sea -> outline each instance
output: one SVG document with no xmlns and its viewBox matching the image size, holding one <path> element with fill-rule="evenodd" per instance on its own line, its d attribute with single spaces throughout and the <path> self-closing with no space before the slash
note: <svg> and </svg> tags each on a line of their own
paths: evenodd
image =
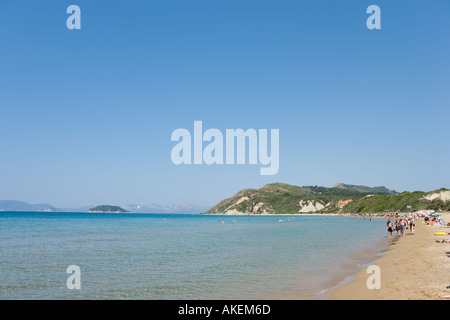
<svg viewBox="0 0 450 320">
<path fill-rule="evenodd" d="M 326 216 L 288 216 L 284 215 L 250 216 L 171 214 L 61 213 L 26 212 L 0 212 L 0 299 L 140 299 L 174 300 L 181 299 L 232 300 L 275 299 L 326 299 L 332 289 L 346 282 L 357 272 L 368 266 L 389 247 L 384 219 L 356 217 Z"/>
</svg>

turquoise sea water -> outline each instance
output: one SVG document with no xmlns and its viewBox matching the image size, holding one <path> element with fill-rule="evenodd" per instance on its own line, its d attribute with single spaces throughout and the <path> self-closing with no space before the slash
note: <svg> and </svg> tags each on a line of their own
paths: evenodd
<svg viewBox="0 0 450 320">
<path fill-rule="evenodd" d="M 0 299 L 282 299 L 311 298 L 342 281 L 347 276 L 355 273 L 374 258 L 387 243 L 384 219 L 358 220 L 352 217 L 296 216 L 291 223 L 286 216 L 222 216 L 155 214 L 33 213 L 0 212 Z M 69 275 L 66 271 L 69 265 L 78 265 L 81 271 L 81 290 L 69 290 L 65 284 Z"/>
</svg>

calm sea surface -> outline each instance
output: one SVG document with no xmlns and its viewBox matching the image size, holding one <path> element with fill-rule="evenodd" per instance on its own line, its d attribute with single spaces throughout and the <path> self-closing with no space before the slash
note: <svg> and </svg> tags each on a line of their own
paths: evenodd
<svg viewBox="0 0 450 320">
<path fill-rule="evenodd" d="M 359 220 L 349 217 L 296 216 L 291 223 L 287 216 L 225 216 L 141 214 L 45 213 L 18 213 L 0 212 L 0 299 L 283 299 L 310 298 L 337 284 L 347 276 L 353 274 L 375 258 L 387 244 L 384 219 Z M 78 265 L 81 271 L 81 290 L 69 290 L 66 285 L 67 278 L 71 275 L 65 272 L 70 265 Z"/>
</svg>

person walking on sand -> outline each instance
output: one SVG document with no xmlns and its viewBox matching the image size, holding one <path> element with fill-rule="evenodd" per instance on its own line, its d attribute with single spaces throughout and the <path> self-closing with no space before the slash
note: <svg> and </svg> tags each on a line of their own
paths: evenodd
<svg viewBox="0 0 450 320">
<path fill-rule="evenodd" d="M 415 222 L 413 216 L 410 220 L 410 225 L 409 223 L 410 227 L 410 230 L 411 234 L 415 234 Z"/>
<path fill-rule="evenodd" d="M 399 236 L 399 232 L 400 228 L 398 219 L 396 219 L 395 222 L 395 229 L 397 233 L 397 236 Z"/>
<path fill-rule="evenodd" d="M 393 230 L 392 227 L 392 223 L 390 219 L 388 219 L 387 224 L 388 237 L 391 238 L 392 238 L 392 234 Z"/>
</svg>

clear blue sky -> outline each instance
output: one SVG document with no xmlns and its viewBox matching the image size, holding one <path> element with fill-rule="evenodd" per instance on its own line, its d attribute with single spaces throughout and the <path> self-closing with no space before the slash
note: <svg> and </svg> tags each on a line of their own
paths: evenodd
<svg viewBox="0 0 450 320">
<path fill-rule="evenodd" d="M 155 203 L 169 205 L 180 201 L 209 206 L 245 188 L 257 188 L 271 182 L 331 186 L 338 182 L 376 186 L 383 185 L 394 190 L 430 190 L 450 186 L 450 2 L 446 0 L 422 1 L 405 0 L 287 1 L 207 0 L 109 1 L 65 0 L 43 1 L 2 0 L 0 6 L 0 199 L 23 200 L 32 203 L 47 202 L 60 207 L 100 204 Z M 178 128 L 192 129 L 194 120 L 202 120 L 206 128 L 280 129 L 280 170 L 276 176 L 259 176 L 260 165 L 175 166 L 170 159 L 172 131 Z M 68 30 L 66 9 L 71 3 L 81 7 L 81 30 Z M 366 9 L 371 3 L 381 7 L 381 30 L 368 30 Z"/>
</svg>

